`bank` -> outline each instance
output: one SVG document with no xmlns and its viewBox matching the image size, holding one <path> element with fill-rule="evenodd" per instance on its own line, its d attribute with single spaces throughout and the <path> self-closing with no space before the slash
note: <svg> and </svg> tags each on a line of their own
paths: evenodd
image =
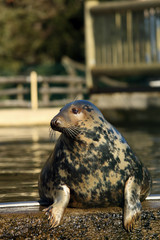
<svg viewBox="0 0 160 240">
<path fill-rule="evenodd" d="M 126 232 L 126 231 L 123 227 L 123 220 L 122 209 L 118 207 L 113 207 L 98 209 L 81 209 L 67 208 L 61 225 L 54 229 L 50 229 L 47 218 L 42 211 L 43 207 L 35 206 L 37 207 L 31 207 L 11 208 L 3 209 L 0 214 L 0 239 L 64 239 L 69 240 L 67 239 L 95 240 L 93 239 L 100 240 L 117 240 L 115 239 L 124 240 L 124 239 L 129 240 L 152 239 L 156 240 L 160 239 L 160 233 L 159 229 L 160 223 L 160 201 L 145 200 L 142 205 L 143 208 L 141 216 L 141 220 L 136 224 L 136 228 L 130 233 Z"/>
</svg>

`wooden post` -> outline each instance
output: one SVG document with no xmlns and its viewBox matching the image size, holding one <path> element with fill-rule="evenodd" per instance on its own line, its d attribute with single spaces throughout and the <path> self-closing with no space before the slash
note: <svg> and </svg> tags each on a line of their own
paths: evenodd
<svg viewBox="0 0 160 240">
<path fill-rule="evenodd" d="M 17 95 L 17 99 L 21 101 L 22 100 L 24 100 L 24 97 L 22 92 L 20 91 L 23 91 L 23 86 L 20 82 L 17 86 L 17 88 L 19 91 L 19 93 Z"/>
<path fill-rule="evenodd" d="M 32 71 L 30 75 L 31 92 L 31 106 L 33 110 L 34 108 L 34 110 L 38 108 L 38 98 L 37 83 L 37 73 L 34 71 Z"/>
<path fill-rule="evenodd" d="M 150 63 L 151 61 L 151 51 L 150 36 L 150 19 L 149 10 L 147 9 L 145 9 L 144 14 L 144 21 L 145 35 L 146 33 L 145 40 L 145 61 L 146 63 Z"/>
<path fill-rule="evenodd" d="M 128 10 L 126 15 L 127 21 L 127 34 L 128 50 L 128 63 L 133 63 L 134 58 L 133 53 L 133 39 L 132 24 L 132 12 L 129 10 Z"/>
<path fill-rule="evenodd" d="M 42 95 L 42 100 L 45 105 L 47 105 L 49 102 L 49 93 L 47 91 L 49 88 L 49 86 L 48 82 L 45 82 L 45 80 L 42 84 L 42 89 L 46 90 L 46 93 L 45 91 Z"/>
<path fill-rule="evenodd" d="M 92 78 L 91 67 L 95 65 L 96 64 L 95 59 L 95 48 L 94 37 L 93 24 L 93 20 L 91 15 L 90 8 L 97 5 L 98 3 L 98 1 L 96 0 L 90 0 L 85 2 L 85 39 L 86 63 L 86 78 L 87 86 L 90 88 L 94 87 L 93 86 L 93 82 Z"/>
<path fill-rule="evenodd" d="M 156 13 L 158 16 L 156 20 L 156 37 L 157 51 L 157 62 L 160 62 L 160 17 L 159 19 L 160 13 L 160 8 L 157 8 Z"/>
<path fill-rule="evenodd" d="M 117 46 L 117 62 L 118 64 L 122 64 L 123 61 L 122 56 L 122 39 L 121 35 L 122 37 L 121 20 L 121 14 L 118 12 L 116 12 L 115 15 L 115 20 L 116 30 L 118 34 L 117 35 L 117 44 L 116 42 Z"/>
</svg>

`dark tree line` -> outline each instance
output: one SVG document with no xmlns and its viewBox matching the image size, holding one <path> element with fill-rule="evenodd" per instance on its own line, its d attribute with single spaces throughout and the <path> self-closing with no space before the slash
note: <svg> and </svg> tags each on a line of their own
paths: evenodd
<svg viewBox="0 0 160 240">
<path fill-rule="evenodd" d="M 25 73 L 26 69 L 31 66 L 48 64 L 50 65 L 61 60 L 62 56 L 66 55 L 75 60 L 80 62 L 84 62 L 84 30 L 83 1 L 79 0 L 40 0 L 36 1 L 30 0 L 4 0 L 0 2 L 1 15 L 0 13 L 0 74 L 20 74 Z"/>
</svg>

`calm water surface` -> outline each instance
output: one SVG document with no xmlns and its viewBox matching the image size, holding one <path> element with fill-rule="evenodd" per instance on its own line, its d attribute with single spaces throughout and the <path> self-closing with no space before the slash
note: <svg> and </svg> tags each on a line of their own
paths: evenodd
<svg viewBox="0 0 160 240">
<path fill-rule="evenodd" d="M 30 127 L 26 128 L 0 128 L 0 202 L 21 201 L 34 200 L 38 200 L 38 185 L 37 187 L 38 177 L 39 173 L 43 165 L 50 153 L 54 147 L 54 141 L 50 139 L 49 135 L 49 131 L 48 127 Z M 142 126 L 135 127 L 129 126 L 131 127 L 117 127 L 118 129 L 124 136 L 134 151 L 141 160 L 148 168 L 151 173 L 153 181 L 152 193 L 156 194 L 160 194 L 160 128 L 149 126 L 142 127 Z"/>
</svg>

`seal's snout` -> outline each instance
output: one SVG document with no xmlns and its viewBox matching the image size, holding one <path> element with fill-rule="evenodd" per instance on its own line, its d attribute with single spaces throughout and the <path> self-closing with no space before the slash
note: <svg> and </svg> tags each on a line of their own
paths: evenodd
<svg viewBox="0 0 160 240">
<path fill-rule="evenodd" d="M 60 126 L 61 122 L 58 118 L 53 118 L 50 123 L 51 128 L 54 129 L 55 129 Z"/>
</svg>

